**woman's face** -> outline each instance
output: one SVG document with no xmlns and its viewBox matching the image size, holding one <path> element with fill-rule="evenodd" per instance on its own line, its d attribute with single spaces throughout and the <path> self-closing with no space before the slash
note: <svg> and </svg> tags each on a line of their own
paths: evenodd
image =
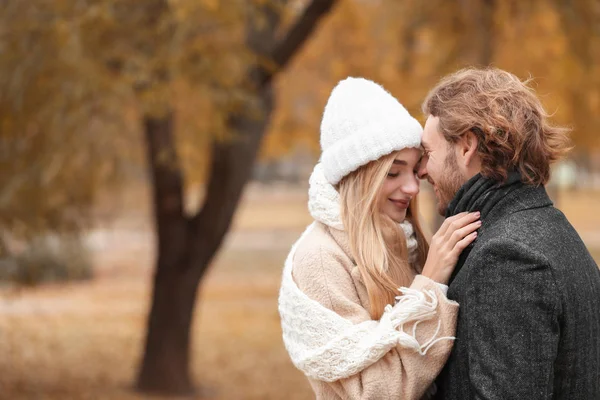
<svg viewBox="0 0 600 400">
<path fill-rule="evenodd" d="M 398 223 L 404 221 L 410 202 L 414 196 L 418 194 L 420 186 L 419 180 L 417 176 L 418 164 L 421 157 L 421 150 L 413 148 L 407 148 L 398 152 L 384 182 L 379 194 L 380 210 L 394 221 Z"/>
</svg>

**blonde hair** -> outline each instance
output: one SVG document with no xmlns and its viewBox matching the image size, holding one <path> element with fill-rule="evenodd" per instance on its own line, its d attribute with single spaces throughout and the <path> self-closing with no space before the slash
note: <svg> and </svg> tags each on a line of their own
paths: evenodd
<svg viewBox="0 0 600 400">
<path fill-rule="evenodd" d="M 413 224 L 418 244 L 418 265 L 416 270 L 408 263 L 408 253 L 405 236 L 400 227 L 380 210 L 379 203 L 380 190 L 397 154 L 393 153 L 362 167 L 343 178 L 338 187 L 341 199 L 342 220 L 349 237 L 350 249 L 365 284 L 370 301 L 370 314 L 373 319 L 380 319 L 387 304 L 394 304 L 395 296 L 399 295 L 398 287 L 410 285 L 414 276 L 423 266 L 427 255 L 428 245 L 418 220 L 416 197 L 412 200 L 407 213 L 407 219 Z"/>
<path fill-rule="evenodd" d="M 550 164 L 559 159 L 569 150 L 568 129 L 552 125 L 549 120 L 549 116 L 527 81 L 523 82 L 513 74 L 496 68 L 470 68 L 461 70 L 442 79 L 436 87 L 432 89 L 423 103 L 422 109 L 425 114 L 439 118 L 439 129 L 449 143 L 454 143 L 469 130 L 478 138 L 478 153 L 482 161 L 482 175 L 501 182 L 506 181 L 510 169 L 517 169 L 525 183 L 533 185 L 542 185 L 547 183 L 550 177 Z"/>
</svg>

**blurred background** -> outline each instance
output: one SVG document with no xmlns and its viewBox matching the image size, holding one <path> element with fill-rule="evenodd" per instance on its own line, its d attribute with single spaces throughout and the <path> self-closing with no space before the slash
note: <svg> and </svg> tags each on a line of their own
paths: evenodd
<svg viewBox="0 0 600 400">
<path fill-rule="evenodd" d="M 573 152 L 556 166 L 548 189 L 556 204 L 569 218 L 598 262 L 600 252 L 600 0 L 428 0 L 4 0 L 0 2 L 0 399 L 145 399 L 149 396 L 224 399 L 312 399 L 311 387 L 289 361 L 282 340 L 276 302 L 283 263 L 291 245 L 311 220 L 307 210 L 307 179 L 319 155 L 319 122 L 329 91 L 346 76 L 363 76 L 381 83 L 423 122 L 420 104 L 429 89 L 444 75 L 466 66 L 495 65 L 531 82 L 556 123 L 572 127 Z M 433 230 L 436 224 L 430 187 L 421 185 L 422 217 Z"/>
</svg>

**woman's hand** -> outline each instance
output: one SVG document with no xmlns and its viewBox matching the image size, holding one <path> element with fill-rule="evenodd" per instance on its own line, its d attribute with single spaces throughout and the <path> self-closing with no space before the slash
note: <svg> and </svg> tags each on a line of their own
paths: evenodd
<svg viewBox="0 0 600 400">
<path fill-rule="evenodd" d="M 476 230 L 481 227 L 480 212 L 468 213 L 464 212 L 448 218 L 447 218 L 433 237 L 430 246 L 426 262 L 421 274 L 437 282 L 446 284 L 448 281 L 455 267 L 461 253 L 468 245 L 474 241 L 477 236 Z"/>
</svg>

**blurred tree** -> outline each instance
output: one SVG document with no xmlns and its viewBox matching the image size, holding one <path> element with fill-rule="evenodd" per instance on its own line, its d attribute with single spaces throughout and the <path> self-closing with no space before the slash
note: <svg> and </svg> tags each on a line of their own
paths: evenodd
<svg viewBox="0 0 600 400">
<path fill-rule="evenodd" d="M 138 382 L 140 390 L 179 393 L 186 393 L 192 388 L 189 376 L 189 335 L 198 284 L 219 247 L 229 227 L 244 186 L 250 177 L 254 160 L 274 106 L 271 82 L 275 74 L 285 66 L 311 33 L 320 17 L 329 10 L 334 1 L 314 1 L 309 3 L 296 22 L 280 40 L 277 35 L 281 13 L 274 6 L 283 6 L 283 2 L 261 2 L 248 8 L 245 41 L 253 56 L 250 62 L 242 63 L 239 78 L 226 77 L 224 82 L 213 82 L 229 101 L 234 100 L 233 108 L 224 113 L 223 123 L 226 131 L 234 135 L 229 141 L 212 140 L 210 152 L 211 159 L 205 200 L 201 210 L 191 217 L 185 216 L 182 173 L 179 167 L 172 132 L 173 117 L 170 111 L 162 115 L 145 115 L 144 122 L 154 185 L 154 206 L 158 235 L 158 259 L 155 276 L 153 301 L 149 319 L 146 347 Z M 157 73 L 157 81 L 163 80 L 163 73 Z"/>
<path fill-rule="evenodd" d="M 120 128 L 120 103 L 110 88 L 112 82 L 95 78 L 88 65 L 81 62 L 82 48 L 77 36 L 71 35 L 62 10 L 55 10 L 50 2 L 39 2 L 41 7 L 34 7 L 24 2 L 6 1 L 0 3 L 0 238 L 0 258 L 9 259 L 28 274 L 27 282 L 36 282 L 41 275 L 51 276 L 53 271 L 33 276 L 30 270 L 42 268 L 45 262 L 55 263 L 58 269 L 67 267 L 56 260 L 46 260 L 42 257 L 30 257 L 29 265 L 41 263 L 30 268 L 18 265 L 29 252 L 40 254 L 40 249 L 33 248 L 51 234 L 67 237 L 74 244 L 72 236 L 90 224 L 93 203 L 101 186 L 117 183 L 121 166 L 118 155 L 121 142 L 118 138 L 108 140 L 102 131 Z"/>
<path fill-rule="evenodd" d="M 99 175 L 106 174 L 104 157 L 132 143 L 127 137 L 120 141 L 118 126 L 108 134 L 111 151 L 102 152 L 102 130 L 113 119 L 127 125 L 127 114 L 132 108 L 141 122 L 152 183 L 158 252 L 145 349 L 136 387 L 145 392 L 189 393 L 192 389 L 189 373 L 190 329 L 198 286 L 229 227 L 244 186 L 251 175 L 253 163 L 274 106 L 271 80 L 283 69 L 313 31 L 320 18 L 329 11 L 335 0 L 316 0 L 289 4 L 284 0 L 235 0 L 225 5 L 213 0 L 138 0 L 68 1 L 41 0 L 34 3 L 11 0 L 1 3 L 3 23 L 0 29 L 1 118 L 0 133 L 9 144 L 3 148 L 4 161 L 19 173 L 4 175 L 2 200 L 10 196 L 10 210 L 16 209 L 14 194 L 20 183 L 40 180 L 39 188 L 51 182 L 58 201 L 45 191 L 23 206 L 23 213 L 37 211 L 51 199 L 47 214 L 58 216 L 48 224 L 53 228 L 69 221 L 65 197 L 83 210 L 89 209 L 98 180 L 85 173 L 97 170 Z M 203 205 L 197 212 L 187 213 L 184 206 L 185 167 L 192 171 L 198 159 L 206 166 L 208 175 Z M 203 147 L 209 163 L 187 149 Z M 40 166 L 31 166 L 21 155 L 26 154 Z M 101 162 L 89 168 L 97 155 Z M 176 133 L 175 122 L 182 124 Z"/>
<path fill-rule="evenodd" d="M 572 1 L 554 0 L 555 7 L 560 17 L 560 20 L 570 51 L 576 60 L 567 64 L 568 74 L 565 78 L 569 80 L 568 91 L 568 96 L 571 106 L 572 119 L 576 128 L 577 141 L 583 148 L 588 147 L 599 149 L 600 145 L 597 136 L 592 133 L 600 126 L 600 116 L 598 112 L 600 108 L 600 2 L 593 0 L 576 0 Z"/>
<path fill-rule="evenodd" d="M 584 152 L 600 146 L 600 139 L 592 132 L 600 123 L 589 118 L 598 116 L 596 111 L 600 96 L 593 87 L 600 78 L 600 62 L 594 61 L 599 56 L 598 2 L 587 0 L 568 2 L 556 0 L 539 0 L 529 1 L 463 0 L 459 2 L 406 0 L 344 0 L 330 18 L 330 22 L 317 31 L 309 50 L 301 53 L 288 72 L 278 80 L 280 102 L 262 152 L 264 158 L 277 158 L 301 144 L 318 152 L 318 129 L 320 117 L 328 95 L 337 81 L 349 75 L 365 75 L 384 84 L 415 116 L 420 116 L 420 104 L 427 92 L 443 75 L 470 65 L 492 65 L 509 70 L 524 79 L 534 78 L 533 84 L 548 109 L 559 123 L 575 123 L 577 130 L 572 134 L 576 145 Z M 590 73 L 582 74 L 583 67 Z M 575 116 L 584 111 L 586 116 Z M 584 101 L 586 106 L 576 106 Z"/>
<path fill-rule="evenodd" d="M 329 93 L 337 81 L 349 75 L 364 75 L 381 83 L 406 106 L 411 113 L 422 120 L 420 105 L 427 92 L 444 75 L 470 65 L 492 65 L 509 70 L 524 79 L 533 78 L 532 84 L 557 123 L 576 126 L 572 138 L 580 153 L 587 153 L 600 146 L 600 139 L 593 133 L 600 123 L 596 111 L 600 96 L 595 88 L 600 77 L 600 62 L 589 60 L 599 56 L 598 45 L 600 34 L 593 31 L 600 26 L 596 21 L 598 11 L 597 2 L 585 0 L 562 2 L 555 0 L 541 0 L 529 1 L 463 0 L 459 2 L 406 0 L 401 2 L 391 0 L 341 1 L 337 10 L 316 34 L 309 50 L 301 53 L 287 73 L 278 80 L 280 103 L 261 154 L 268 159 L 277 158 L 301 145 L 318 153 L 318 133 L 321 114 Z M 563 7 L 576 13 L 569 26 Z M 578 41 L 576 48 L 584 56 L 576 57 L 571 41 Z M 586 22 L 578 25 L 576 17 Z M 580 35 L 583 39 L 579 41 L 573 35 Z M 588 72 L 582 73 L 585 64 Z"/>
</svg>

